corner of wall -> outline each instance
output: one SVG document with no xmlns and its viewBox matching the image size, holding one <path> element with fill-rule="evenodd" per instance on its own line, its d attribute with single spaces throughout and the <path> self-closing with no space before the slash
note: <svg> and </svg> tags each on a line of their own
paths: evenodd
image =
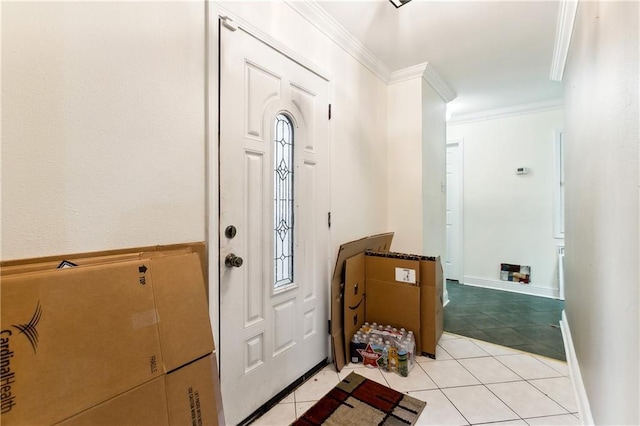
<svg viewBox="0 0 640 426">
<path fill-rule="evenodd" d="M 429 255 L 440 256 L 444 257 L 446 250 L 446 101 L 433 85 L 423 78 L 421 91 L 422 111 L 422 185 L 423 236 L 422 241 L 422 252 Z"/>
<path fill-rule="evenodd" d="M 420 85 L 421 81 L 420 76 L 387 85 L 387 108 L 388 178 L 387 182 L 388 198 L 388 228 L 395 233 L 393 246 L 394 250 L 417 253 L 422 251 L 423 222 L 422 187 L 422 106 Z"/>
</svg>

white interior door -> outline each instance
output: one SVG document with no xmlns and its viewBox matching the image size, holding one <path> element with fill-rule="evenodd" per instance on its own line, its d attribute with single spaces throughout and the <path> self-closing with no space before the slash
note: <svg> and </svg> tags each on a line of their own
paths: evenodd
<svg viewBox="0 0 640 426">
<path fill-rule="evenodd" d="M 221 26 L 220 65 L 220 263 L 220 367 L 222 394 L 226 419 L 229 424 L 237 424 L 275 395 L 327 357 L 328 224 L 328 81 L 241 29 L 235 30 Z"/>
<path fill-rule="evenodd" d="M 445 277 L 447 279 L 461 281 L 462 257 L 462 193 L 461 142 L 452 142 L 447 144 L 446 155 L 446 183 L 447 187 L 446 198 L 446 242 Z"/>
</svg>

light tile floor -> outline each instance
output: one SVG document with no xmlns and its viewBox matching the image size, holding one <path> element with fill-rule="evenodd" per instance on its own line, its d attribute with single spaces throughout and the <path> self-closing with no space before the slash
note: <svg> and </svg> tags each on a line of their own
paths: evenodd
<svg viewBox="0 0 640 426">
<path fill-rule="evenodd" d="M 252 424 L 273 426 L 288 425 L 292 422 L 352 371 L 377 382 L 428 402 L 417 423 L 419 425 L 478 425 L 482 424 L 501 425 L 580 425 L 571 379 L 566 362 L 497 345 L 445 332 L 438 345 L 435 360 L 424 357 L 417 357 L 417 364 L 406 379 L 396 374 L 349 364 L 338 374 L 332 364 L 327 366 L 285 398 L 277 405 Z"/>
</svg>

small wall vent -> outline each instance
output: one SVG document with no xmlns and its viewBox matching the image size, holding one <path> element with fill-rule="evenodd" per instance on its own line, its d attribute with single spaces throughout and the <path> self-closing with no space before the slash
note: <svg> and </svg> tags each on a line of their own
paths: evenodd
<svg viewBox="0 0 640 426">
<path fill-rule="evenodd" d="M 529 284 L 530 282 L 531 269 L 530 266 L 518 265 L 514 264 L 502 263 L 501 264 L 500 280 L 506 281 L 519 282 L 525 284 Z"/>
</svg>

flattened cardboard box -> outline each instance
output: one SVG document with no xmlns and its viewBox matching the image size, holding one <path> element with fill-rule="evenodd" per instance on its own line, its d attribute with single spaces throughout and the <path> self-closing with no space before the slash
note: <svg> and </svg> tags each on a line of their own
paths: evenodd
<svg viewBox="0 0 640 426">
<path fill-rule="evenodd" d="M 165 255 L 187 253 L 198 253 L 200 260 L 204 277 L 206 278 L 206 246 L 204 242 L 196 242 L 192 243 L 188 243 L 139 247 L 111 250 L 84 253 L 64 254 L 45 257 L 0 261 L 0 275 L 4 276 L 13 274 L 57 269 L 62 261 L 69 261 L 80 266 L 112 262 L 141 259 L 151 257 L 155 255 Z"/>
<path fill-rule="evenodd" d="M 369 249 L 379 251 L 389 251 L 393 237 L 393 233 L 386 233 L 367 237 L 341 245 L 339 249 L 337 257 L 331 284 L 331 308 L 330 331 L 332 346 L 332 354 L 336 367 L 339 371 L 345 366 L 345 353 L 343 308 L 344 304 L 344 282 L 345 261 L 349 258 L 354 256 Z"/>
<path fill-rule="evenodd" d="M 60 421 L 212 352 L 214 348 L 200 263 L 197 254 L 180 255 L 8 276 L 0 284 L 2 303 L 0 342 L 0 354 L 2 381 L 2 423 L 6 425 L 21 424 L 52 424 Z"/>
<path fill-rule="evenodd" d="M 225 423 L 215 353 L 205 358 L 182 368 L 166 376 L 167 398 L 169 418 L 169 425 L 184 425 L 188 424 L 203 425 L 224 425 Z"/>
<path fill-rule="evenodd" d="M 84 425 L 101 426 L 128 425 L 145 426 L 192 425 L 216 425 L 224 423 L 215 354 L 211 354 L 194 362 L 148 382 L 61 422 L 56 426 L 80 426 Z"/>
<path fill-rule="evenodd" d="M 169 426 L 168 409 L 167 405 L 165 376 L 161 376 L 152 380 L 71 417 L 55 425 L 62 426 L 85 426 L 89 425 L 96 426 L 131 425 L 140 426 Z"/>
<path fill-rule="evenodd" d="M 442 269 L 439 257 L 431 258 L 423 256 L 401 254 L 388 252 L 393 234 L 384 234 L 341 245 L 332 285 L 332 337 L 334 362 L 339 372 L 348 362 L 346 349 L 353 334 L 366 321 L 388 324 L 413 330 L 416 336 L 417 351 L 435 358 L 435 349 L 442 332 L 443 317 L 442 298 Z M 379 255 L 387 254 L 391 257 L 377 256 L 366 256 L 361 252 L 383 240 L 384 250 Z M 397 270 L 412 272 L 412 284 L 398 281 Z M 334 323 L 337 317 L 341 317 L 340 326 L 336 335 Z M 340 297 L 335 297 L 333 292 L 337 287 L 341 292 Z M 366 248 L 358 252 L 362 247 Z"/>
</svg>

